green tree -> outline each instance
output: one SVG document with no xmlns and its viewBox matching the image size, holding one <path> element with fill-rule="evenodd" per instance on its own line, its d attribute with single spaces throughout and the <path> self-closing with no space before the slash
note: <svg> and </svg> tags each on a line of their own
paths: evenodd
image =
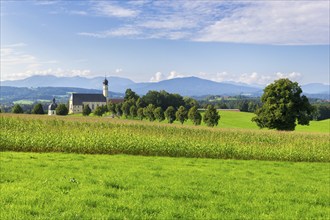
<svg viewBox="0 0 330 220">
<path fill-rule="evenodd" d="M 130 114 L 130 107 L 131 107 L 128 101 L 125 101 L 122 105 L 122 109 L 121 107 L 124 117 L 127 118 Z"/>
<path fill-rule="evenodd" d="M 156 109 L 155 107 L 154 114 L 155 118 L 160 122 L 164 120 L 165 119 L 164 112 L 161 107 L 157 107 Z"/>
<path fill-rule="evenodd" d="M 137 113 L 137 117 L 141 120 L 143 120 L 144 116 L 145 118 L 143 111 L 144 110 L 141 106 L 139 109 L 138 107 Z"/>
<path fill-rule="evenodd" d="M 129 89 L 126 90 L 125 93 L 124 101 L 127 101 L 132 99 L 135 102 L 140 98 L 136 93 L 129 88 Z"/>
<path fill-rule="evenodd" d="M 90 114 L 92 111 L 89 106 L 90 105 L 84 105 L 83 112 L 81 113 L 85 116 L 91 115 Z"/>
<path fill-rule="evenodd" d="M 134 105 L 133 104 L 130 108 L 130 116 L 133 118 L 137 117 L 137 107 Z"/>
<path fill-rule="evenodd" d="M 175 116 L 176 114 L 176 120 L 177 120 L 182 124 L 187 120 L 188 116 L 186 108 L 184 106 L 180 106 L 178 110 L 177 109 Z"/>
<path fill-rule="evenodd" d="M 148 118 L 150 121 L 154 121 L 155 119 L 154 112 L 153 114 L 155 107 L 153 104 L 149 104 L 148 106 L 143 109 L 143 113 L 147 119 Z"/>
<path fill-rule="evenodd" d="M 209 105 L 208 104 L 207 109 L 205 112 L 203 120 L 206 125 L 210 127 L 217 126 L 220 119 L 220 115 L 218 113 L 216 109 L 213 105 Z"/>
<path fill-rule="evenodd" d="M 23 109 L 22 108 L 19 104 L 15 104 L 12 109 L 12 113 L 18 114 L 22 114 L 23 113 Z"/>
<path fill-rule="evenodd" d="M 264 92 L 261 98 L 261 102 L 263 103 L 262 107 L 256 110 L 256 116 L 251 120 L 257 123 L 260 128 L 266 128 L 280 130 L 286 130 L 290 131 L 294 130 L 296 126 L 296 122 L 302 125 L 309 125 L 310 118 L 312 113 L 313 109 L 306 96 L 301 96 L 302 90 L 297 82 L 293 82 L 288 79 L 280 79 L 275 81 L 264 89 Z"/>
<path fill-rule="evenodd" d="M 123 113 L 122 110 L 122 103 L 117 103 L 115 107 L 116 113 L 119 117 L 121 117 Z"/>
<path fill-rule="evenodd" d="M 104 108 L 103 110 L 102 106 L 98 106 L 94 111 L 94 113 L 93 111 L 94 115 L 98 116 L 102 116 L 104 113 Z"/>
<path fill-rule="evenodd" d="M 35 105 L 32 111 L 32 114 L 44 114 L 44 111 L 42 105 L 39 103 Z"/>
<path fill-rule="evenodd" d="M 137 108 L 142 108 L 146 106 L 142 99 L 140 98 L 138 98 L 135 104 Z"/>
<path fill-rule="evenodd" d="M 175 120 L 176 119 L 175 114 L 175 110 L 173 106 L 169 106 L 164 113 L 166 118 L 168 121 L 168 123 L 172 124 Z"/>
<path fill-rule="evenodd" d="M 56 109 L 56 114 L 59 115 L 68 115 L 68 109 L 65 104 L 59 104 Z"/>
<path fill-rule="evenodd" d="M 116 105 L 110 101 L 107 106 L 108 111 L 113 114 L 116 114 Z"/>
<path fill-rule="evenodd" d="M 195 125 L 200 125 L 201 123 L 202 117 L 196 106 L 193 106 L 193 108 L 192 106 L 188 112 L 188 117 L 194 124 Z"/>
</svg>

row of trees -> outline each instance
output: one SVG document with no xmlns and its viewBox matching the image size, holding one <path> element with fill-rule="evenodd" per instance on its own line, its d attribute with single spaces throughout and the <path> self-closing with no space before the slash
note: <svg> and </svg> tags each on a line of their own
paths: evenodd
<svg viewBox="0 0 330 220">
<path fill-rule="evenodd" d="M 217 126 L 220 116 L 212 104 L 208 106 L 203 118 L 198 109 L 198 104 L 196 100 L 187 97 L 185 98 L 177 94 L 172 94 L 165 91 L 150 91 L 145 95 L 141 97 L 130 89 L 127 89 L 125 93 L 124 102 L 115 104 L 111 102 L 106 106 L 99 106 L 93 111 L 94 115 L 100 116 L 109 111 L 113 116 L 129 118 L 136 118 L 141 120 L 146 119 L 150 121 L 163 121 L 166 119 L 168 123 L 172 123 L 176 120 L 182 124 L 189 119 L 196 125 L 201 125 L 202 120 L 209 126 Z M 86 104 L 83 109 L 83 115 L 86 116 L 92 113 L 91 108 Z"/>
<path fill-rule="evenodd" d="M 59 115 L 67 115 L 68 113 L 68 109 L 65 104 L 59 104 L 56 109 L 56 114 Z M 33 108 L 31 112 L 33 114 L 45 114 L 45 112 L 42 105 L 43 104 L 37 103 Z M 11 112 L 16 114 L 20 114 L 24 113 L 23 109 L 19 104 L 15 104 L 11 110 Z"/>
</svg>

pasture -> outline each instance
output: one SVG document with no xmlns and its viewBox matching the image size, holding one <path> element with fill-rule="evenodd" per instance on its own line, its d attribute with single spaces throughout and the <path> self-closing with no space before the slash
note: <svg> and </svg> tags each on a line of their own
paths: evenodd
<svg viewBox="0 0 330 220">
<path fill-rule="evenodd" d="M 119 155 L 85 155 L 79 154 L 2 152 L 0 159 L 1 164 L 0 171 L 0 219 L 158 219 L 330 219 L 329 170 L 329 163 L 290 162 L 226 160 L 191 158 L 152 157 Z"/>
</svg>

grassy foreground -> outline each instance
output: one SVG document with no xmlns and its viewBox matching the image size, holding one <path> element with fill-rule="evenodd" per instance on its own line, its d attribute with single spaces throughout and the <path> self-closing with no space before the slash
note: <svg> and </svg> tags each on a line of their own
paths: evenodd
<svg viewBox="0 0 330 220">
<path fill-rule="evenodd" d="M 5 151 L 59 152 L 66 152 L 102 154 L 126 154 L 156 156 L 189 157 L 235 159 L 246 159 L 292 161 L 330 162 L 329 133 L 305 133 L 231 129 L 224 129 L 188 126 L 167 125 L 156 123 L 148 123 L 137 121 L 114 120 L 109 118 L 91 119 L 81 117 L 77 118 L 64 117 L 32 116 L 25 115 L 21 116 L 3 114 L 0 118 L 1 125 L 0 132 L 0 150 Z"/>
<path fill-rule="evenodd" d="M 326 219 L 330 219 L 329 163 L 304 163 L 257 161 L 223 160 L 188 158 L 145 157 L 141 156 L 109 155 L 89 155 L 50 153 L 40 154 L 36 153 L 1 152 L 0 181 L 0 219 L 12 219 Z"/>
</svg>

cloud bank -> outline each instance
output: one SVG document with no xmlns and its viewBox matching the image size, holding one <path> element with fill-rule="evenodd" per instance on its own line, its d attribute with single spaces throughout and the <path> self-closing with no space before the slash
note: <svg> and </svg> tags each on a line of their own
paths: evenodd
<svg viewBox="0 0 330 220">
<path fill-rule="evenodd" d="M 77 34 L 81 35 L 100 38 L 113 37 L 120 37 L 150 39 L 151 38 L 161 39 L 184 40 L 208 42 L 222 42 L 241 43 L 287 45 L 320 45 L 329 44 L 329 33 L 330 19 L 329 17 L 330 5 L 329 1 L 137 1 L 92 1 L 88 14 L 91 16 L 101 16 L 106 17 L 112 21 L 116 21 L 116 25 L 112 28 L 95 32 L 82 32 Z"/>
</svg>

